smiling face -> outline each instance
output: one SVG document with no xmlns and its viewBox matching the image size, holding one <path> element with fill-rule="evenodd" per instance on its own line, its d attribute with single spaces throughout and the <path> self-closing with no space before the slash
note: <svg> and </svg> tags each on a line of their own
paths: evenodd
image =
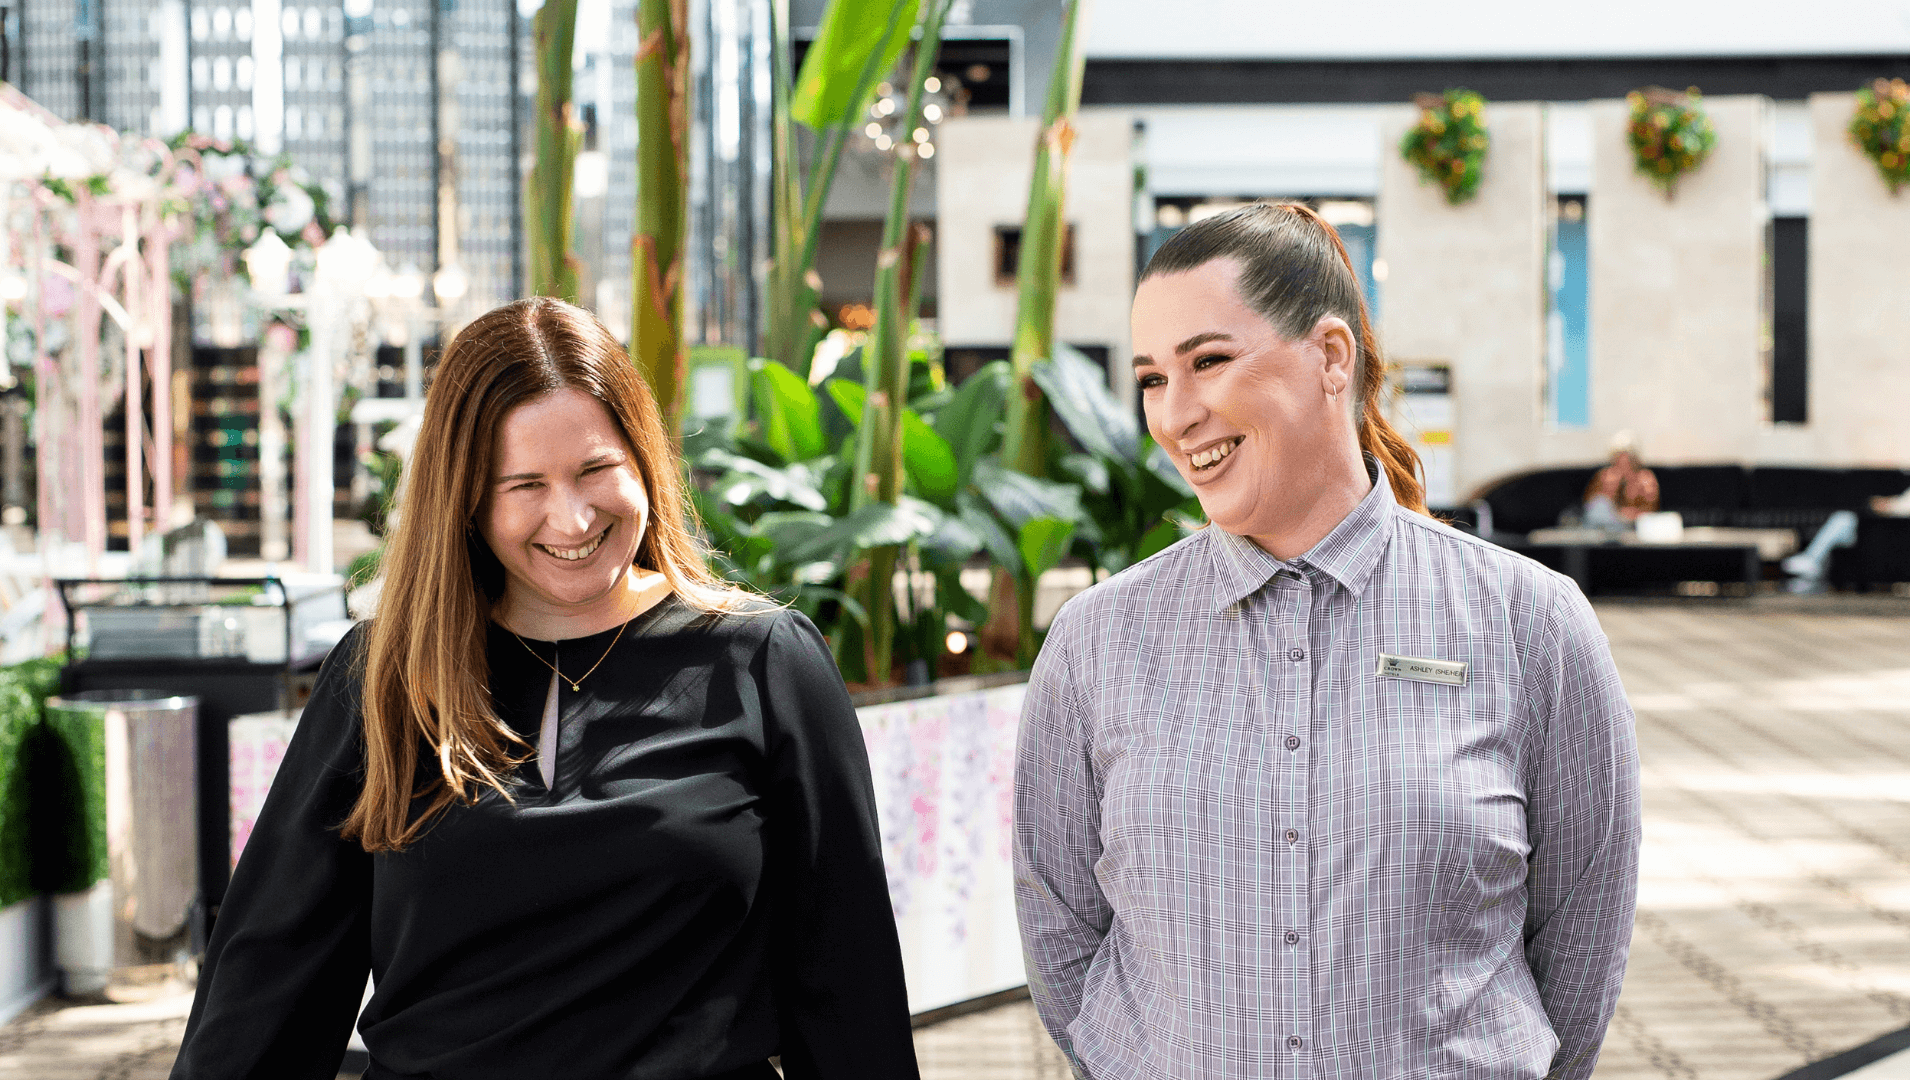
<svg viewBox="0 0 1910 1080">
<path fill-rule="evenodd" d="M 1339 317 L 1325 316 L 1301 339 L 1289 341 L 1243 300 L 1236 287 L 1241 264 L 1223 257 L 1183 272 L 1150 277 L 1139 286 L 1132 310 L 1134 369 L 1150 432 L 1196 491 L 1208 520 L 1225 531 L 1249 537 L 1282 559 L 1304 552 L 1344 517 L 1370 487 L 1361 460 L 1348 405 L 1357 355 L 1350 327 Z"/>
<path fill-rule="evenodd" d="M 601 401 L 579 390 L 565 389 L 523 404 L 504 416 L 495 441 L 493 475 L 477 519 L 480 533 L 507 573 L 501 612 L 547 620 L 596 622 L 622 611 L 635 585 L 633 566 L 649 518 L 649 500 L 624 433 Z"/>
</svg>

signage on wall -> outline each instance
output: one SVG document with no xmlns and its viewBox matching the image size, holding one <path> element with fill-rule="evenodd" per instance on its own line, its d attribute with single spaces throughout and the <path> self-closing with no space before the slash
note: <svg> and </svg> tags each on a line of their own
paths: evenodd
<svg viewBox="0 0 1910 1080">
<path fill-rule="evenodd" d="M 1426 485 L 1426 502 L 1431 507 L 1455 507 L 1458 503 L 1454 441 L 1456 411 L 1450 363 L 1408 361 L 1395 364 L 1390 375 L 1391 391 L 1387 396 L 1388 418 L 1421 459 Z"/>
</svg>

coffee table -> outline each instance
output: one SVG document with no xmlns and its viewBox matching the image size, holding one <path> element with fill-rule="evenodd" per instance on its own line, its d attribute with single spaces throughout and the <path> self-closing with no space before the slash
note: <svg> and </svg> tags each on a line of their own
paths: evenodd
<svg viewBox="0 0 1910 1080">
<path fill-rule="evenodd" d="M 1779 559 L 1796 549 L 1795 533 L 1786 529 L 1703 528 L 1686 528 L 1678 542 L 1644 543 L 1628 532 L 1614 535 L 1596 529 L 1564 528 L 1534 530 L 1524 542 L 1506 545 L 1570 576 L 1588 596 L 1597 588 L 1690 581 L 1743 581 L 1747 594 L 1754 592 L 1763 575 L 1763 562 Z"/>
</svg>

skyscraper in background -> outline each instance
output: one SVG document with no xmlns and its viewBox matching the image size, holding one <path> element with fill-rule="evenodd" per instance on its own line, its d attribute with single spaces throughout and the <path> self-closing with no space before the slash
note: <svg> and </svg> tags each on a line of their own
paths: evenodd
<svg viewBox="0 0 1910 1080">
<path fill-rule="evenodd" d="M 353 0 L 318 3 L 269 0 L 33 0 L 7 5 L 8 74 L 25 93 L 66 120 L 95 120 L 133 134 L 169 137 L 188 127 L 215 138 L 244 140 L 266 155 L 284 152 L 332 195 L 334 216 L 365 228 L 395 269 L 413 267 L 423 276 L 456 264 L 468 283 L 464 306 L 480 308 L 518 295 L 522 267 L 519 161 L 526 141 L 517 126 L 528 121 L 529 24 L 514 0 Z"/>
</svg>

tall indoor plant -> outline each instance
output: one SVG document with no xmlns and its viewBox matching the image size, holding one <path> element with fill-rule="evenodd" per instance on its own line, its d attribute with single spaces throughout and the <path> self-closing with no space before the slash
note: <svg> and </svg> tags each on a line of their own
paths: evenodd
<svg viewBox="0 0 1910 1080">
<path fill-rule="evenodd" d="M 574 302 L 578 299 L 578 263 L 572 251 L 572 188 L 575 160 L 582 143 L 582 129 L 574 114 L 572 99 L 572 63 L 578 0 L 545 0 L 532 21 L 537 73 L 535 159 L 526 193 L 526 224 L 531 292 Z"/>
<path fill-rule="evenodd" d="M 688 75 L 687 0 L 639 0 L 637 12 L 636 100 L 637 126 L 635 227 L 632 236 L 631 356 L 656 396 L 669 432 L 678 432 L 686 392 L 687 358 L 683 329 L 684 248 L 688 219 Z"/>
<path fill-rule="evenodd" d="M 1017 271 L 1018 309 L 1010 359 L 1014 386 L 1006 401 L 1007 415 L 1003 459 L 1010 469 L 1032 478 L 1046 474 L 1048 410 L 1033 372 L 1036 363 L 1055 356 L 1054 321 L 1066 227 L 1065 202 L 1068 164 L 1075 136 L 1073 120 L 1079 105 L 1084 58 L 1075 36 L 1084 0 L 1067 0 L 1037 143 L 1027 212 L 1022 231 Z M 1036 645 L 1033 623 L 1033 604 L 1037 572 L 1025 568 L 1014 576 L 1017 658 L 1024 665 L 1032 663 Z M 996 588 L 996 597 L 1006 599 L 1004 588 Z"/>
</svg>

